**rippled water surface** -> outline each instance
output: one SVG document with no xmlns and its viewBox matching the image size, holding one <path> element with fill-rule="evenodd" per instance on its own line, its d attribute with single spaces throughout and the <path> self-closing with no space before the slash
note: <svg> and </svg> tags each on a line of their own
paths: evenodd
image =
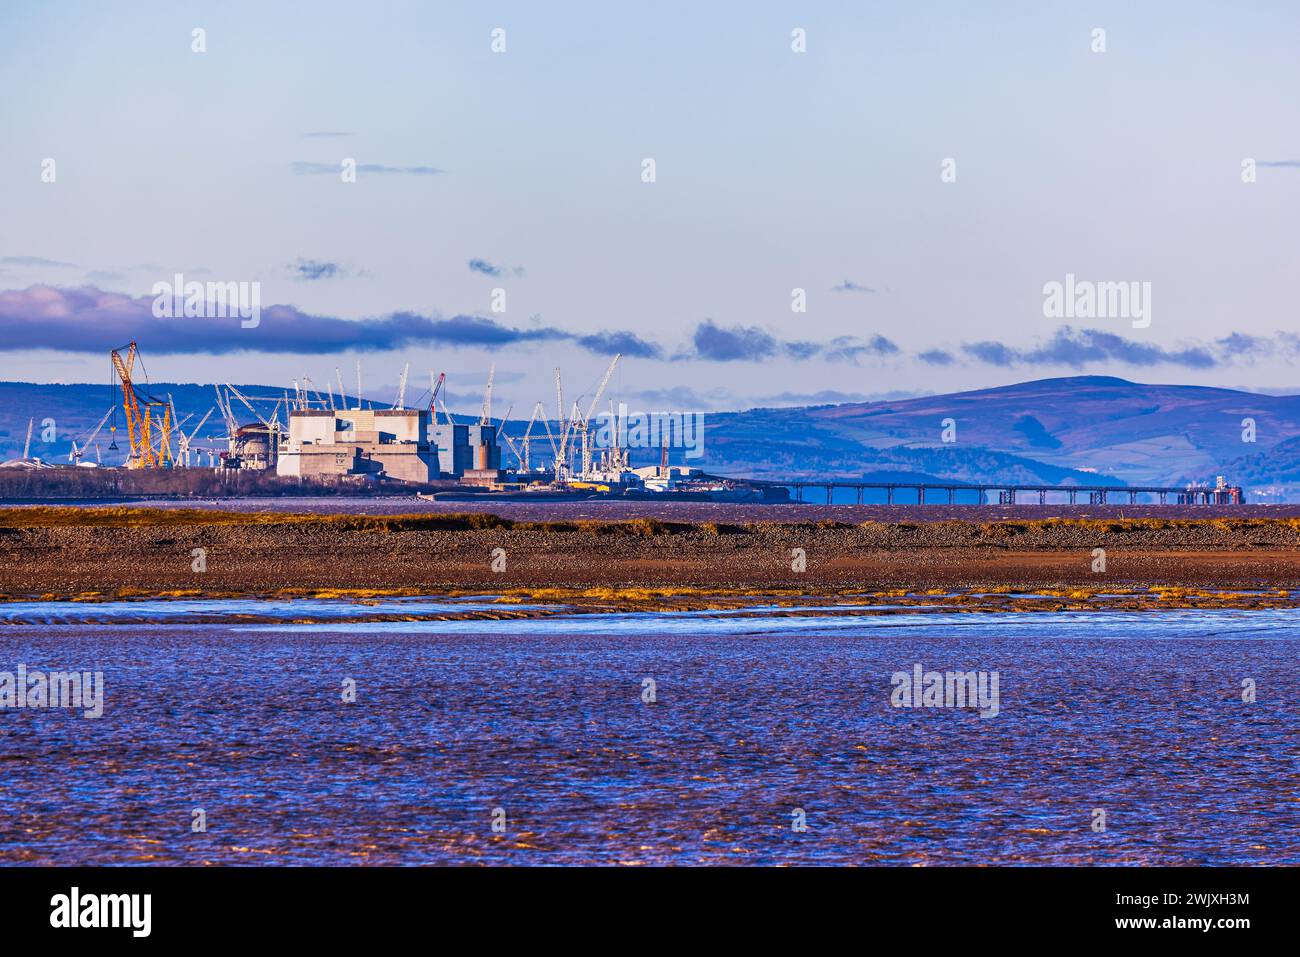
<svg viewBox="0 0 1300 957">
<path fill-rule="evenodd" d="M 1293 611 L 1170 612 L 995 615 L 905 614 L 878 618 L 707 613 L 590 615 L 514 621 L 156 624 L 89 625 L 45 608 L 50 624 L 0 627 L 0 668 L 103 671 L 107 704 L 99 720 L 66 710 L 0 709 L 0 861 L 8 863 L 859 863 L 1300 863 L 1300 631 Z M 891 675 L 919 663 L 927 670 L 998 671 L 1001 711 L 987 720 L 972 710 L 891 708 Z M 190 830 L 196 807 L 206 812 L 207 832 Z M 1242 680 L 1254 679 L 1257 701 L 1242 702 Z M 340 700 L 348 678 L 356 681 L 356 703 Z M 807 831 L 791 830 L 795 808 L 806 813 Z M 1093 831 L 1094 808 L 1106 811 L 1106 831 Z M 642 701 L 646 678 L 654 679 L 655 701 Z M 505 833 L 492 831 L 496 808 L 504 812 Z"/>
</svg>

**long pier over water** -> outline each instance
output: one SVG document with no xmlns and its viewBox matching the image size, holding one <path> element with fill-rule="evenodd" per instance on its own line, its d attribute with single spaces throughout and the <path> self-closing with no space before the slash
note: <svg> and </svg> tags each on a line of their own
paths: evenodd
<svg viewBox="0 0 1300 957">
<path fill-rule="evenodd" d="M 926 493 L 946 494 L 947 504 L 985 505 L 995 503 L 1001 505 L 1031 504 L 1046 505 L 1049 495 L 1064 495 L 1070 505 L 1079 504 L 1080 496 L 1087 495 L 1086 504 L 1103 505 L 1127 500 L 1129 504 L 1137 504 L 1139 495 L 1155 496 L 1161 505 L 1239 505 L 1243 503 L 1242 489 L 1238 486 L 1196 487 L 1053 485 L 1027 484 L 968 484 L 935 482 L 915 483 L 893 483 L 809 480 L 784 482 L 750 482 L 755 485 L 784 487 L 792 490 L 795 502 L 806 502 L 809 490 L 824 490 L 827 504 L 832 503 L 835 489 L 855 490 L 857 504 L 863 504 L 866 490 L 885 490 L 887 504 L 926 504 Z M 957 502 L 958 492 L 976 494 L 977 501 Z M 1024 496 L 1034 496 L 1028 504 L 1022 500 Z"/>
</svg>

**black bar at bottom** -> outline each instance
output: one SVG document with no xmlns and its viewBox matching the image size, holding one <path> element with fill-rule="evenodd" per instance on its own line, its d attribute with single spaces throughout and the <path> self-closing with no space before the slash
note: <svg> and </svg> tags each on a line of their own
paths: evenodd
<svg viewBox="0 0 1300 957">
<path fill-rule="evenodd" d="M 821 937 L 835 928 L 864 939 L 889 930 L 919 940 L 1006 941 L 1062 938 L 1185 942 L 1194 936 L 1229 948 L 1258 931 L 1281 933 L 1291 920 L 1281 914 L 1293 891 L 1291 869 L 1163 868 L 1087 869 L 1083 868 L 783 869 L 743 868 L 609 869 L 503 868 L 0 868 L 0 906 L 6 943 L 33 938 L 76 943 L 115 940 L 127 946 L 172 946 L 194 940 L 210 945 L 241 942 L 341 945 L 380 941 L 478 939 L 531 941 L 644 939 L 685 925 L 702 926 L 698 939 L 719 937 L 728 943 L 778 932 Z M 53 927 L 51 917 L 68 925 L 74 886 L 82 917 L 110 922 L 116 909 L 119 927 Z M 144 897 L 105 899 L 103 895 L 148 895 L 148 937 L 144 937 Z"/>
</svg>

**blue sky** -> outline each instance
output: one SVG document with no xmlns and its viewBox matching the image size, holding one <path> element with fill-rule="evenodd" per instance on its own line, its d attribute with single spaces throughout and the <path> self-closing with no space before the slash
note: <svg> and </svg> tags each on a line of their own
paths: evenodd
<svg viewBox="0 0 1300 957">
<path fill-rule="evenodd" d="M 10 379 L 100 382 L 107 358 L 94 335 L 136 334 L 69 296 L 55 322 L 33 311 L 33 285 L 143 297 L 178 270 L 195 279 L 260 282 L 263 308 L 278 303 L 308 338 L 320 322 L 371 320 L 364 342 L 384 344 L 397 314 L 429 320 L 428 338 L 361 354 L 369 383 L 393 382 L 407 360 L 420 380 L 440 369 L 469 407 L 490 361 L 497 364 L 499 400 L 523 409 L 551 394 L 557 364 L 575 395 L 600 377 L 607 349 L 628 341 L 648 354 L 625 360 L 613 387 L 635 406 L 715 408 L 940 391 L 1087 371 L 1137 379 L 1290 390 L 1297 348 L 1295 224 L 1300 191 L 1298 8 L 1295 4 L 1105 3 L 659 3 L 652 6 L 587 3 L 10 3 L 0 38 L 0 314 Z M 202 354 L 177 353 L 166 330 L 144 322 L 137 337 L 154 379 L 284 382 L 353 367 L 357 351 L 295 350 L 269 319 Z M 1142 330 L 1115 318 L 1061 324 L 1042 315 L 1042 286 L 1065 277 L 1152 283 L 1152 325 Z M 485 349 L 478 318 L 506 329 L 500 348 Z M 355 184 L 332 172 L 346 156 L 363 165 Z M 1246 156 L 1270 164 L 1244 185 L 1239 171 Z M 807 289 L 807 313 L 790 311 L 793 288 Z M 790 51 L 792 29 L 807 30 L 807 53 Z M 193 28 L 207 30 L 207 53 L 191 52 Z M 641 182 L 642 158 L 655 158 L 657 182 Z M 506 30 L 506 53 L 491 52 L 491 30 Z M 955 158 L 957 182 L 941 182 L 940 163 Z M 506 289 L 506 312 L 489 311 L 495 287 Z M 57 182 L 40 181 L 45 157 L 57 161 Z M 1106 53 L 1090 51 L 1095 27 L 1106 29 Z"/>
</svg>

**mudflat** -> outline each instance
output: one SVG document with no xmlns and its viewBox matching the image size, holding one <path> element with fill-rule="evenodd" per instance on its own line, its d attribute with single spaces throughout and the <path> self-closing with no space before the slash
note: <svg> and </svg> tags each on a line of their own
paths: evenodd
<svg viewBox="0 0 1300 957">
<path fill-rule="evenodd" d="M 338 592 L 556 594 L 596 589 L 611 599 L 659 597 L 779 595 L 808 597 L 936 592 L 1015 592 L 1061 589 L 1066 597 L 1161 590 L 1165 608 L 1172 590 L 1265 590 L 1267 602 L 1290 601 L 1283 593 L 1300 587 L 1300 518 L 1189 518 L 888 521 L 668 522 L 645 518 L 617 521 L 521 521 L 486 513 L 374 515 L 123 508 L 18 508 L 0 510 L 0 592 L 11 600 L 32 598 L 302 594 Z M 1251 599 L 1236 593 L 1233 606 Z"/>
</svg>

